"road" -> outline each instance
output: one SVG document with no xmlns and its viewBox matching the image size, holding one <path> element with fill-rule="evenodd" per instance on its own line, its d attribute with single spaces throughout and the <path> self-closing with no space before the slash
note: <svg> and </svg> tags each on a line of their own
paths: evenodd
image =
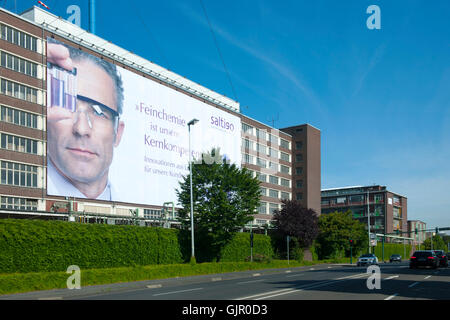
<svg viewBox="0 0 450 320">
<path fill-rule="evenodd" d="M 77 299 L 101 300 L 105 299 L 138 300 L 269 300 L 390 300 L 421 299 L 446 300 L 450 299 L 450 268 L 428 269 L 409 269 L 406 262 L 393 264 L 380 264 L 380 275 L 379 288 L 369 289 L 367 283 L 375 285 L 374 274 L 367 272 L 367 267 L 361 267 L 337 265 L 321 265 L 312 267 L 288 269 L 275 274 L 261 274 L 255 273 L 246 278 L 223 280 L 219 277 L 211 277 L 210 281 L 201 283 L 183 284 L 168 287 L 156 284 L 144 289 L 95 295 L 83 297 L 77 297 Z"/>
</svg>

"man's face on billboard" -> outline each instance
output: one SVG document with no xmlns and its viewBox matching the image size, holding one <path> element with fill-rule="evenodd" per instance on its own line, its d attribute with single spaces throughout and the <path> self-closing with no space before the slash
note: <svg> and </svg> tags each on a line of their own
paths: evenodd
<svg viewBox="0 0 450 320">
<path fill-rule="evenodd" d="M 87 185 L 102 181 L 106 183 L 109 167 L 112 161 L 114 147 L 118 146 L 123 132 L 123 123 L 120 123 L 115 131 L 114 115 L 117 115 L 117 105 L 115 87 L 113 80 L 102 68 L 87 60 L 73 61 L 73 65 L 77 70 L 77 93 L 76 112 L 71 112 L 64 108 L 54 107 L 48 108 L 48 143 L 49 157 L 58 170 L 71 181 Z M 98 107 L 102 106 L 103 113 Z"/>
</svg>

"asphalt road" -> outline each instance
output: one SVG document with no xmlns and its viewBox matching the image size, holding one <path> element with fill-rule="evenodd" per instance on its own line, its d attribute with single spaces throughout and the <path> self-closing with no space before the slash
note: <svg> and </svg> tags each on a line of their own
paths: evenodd
<svg viewBox="0 0 450 320">
<path fill-rule="evenodd" d="M 380 264 L 379 282 L 376 274 L 367 271 L 367 267 L 359 267 L 348 265 L 319 265 L 308 267 L 272 270 L 264 270 L 160 280 L 126 283 L 103 286 L 84 287 L 80 290 L 56 290 L 4 296 L 0 296 L 0 300 L 184 300 L 212 300 L 247 301 L 282 300 L 403 300 L 407 299 L 434 300 L 450 300 L 450 268 L 428 269 L 409 269 L 407 262 Z"/>
<path fill-rule="evenodd" d="M 378 285 L 375 273 L 367 273 L 367 267 L 362 267 L 335 265 L 322 265 L 313 267 L 284 270 L 274 274 L 264 274 L 254 273 L 246 278 L 227 280 L 222 280 L 220 276 L 212 277 L 210 281 L 201 283 L 183 284 L 167 287 L 155 284 L 144 289 L 96 295 L 84 297 L 77 297 L 77 299 L 89 299 L 100 300 L 104 299 L 137 300 L 261 300 L 378 300 L 422 299 L 445 300 L 450 299 L 450 268 L 428 269 L 409 269 L 408 264 L 404 263 L 380 264 L 380 275 Z"/>
</svg>

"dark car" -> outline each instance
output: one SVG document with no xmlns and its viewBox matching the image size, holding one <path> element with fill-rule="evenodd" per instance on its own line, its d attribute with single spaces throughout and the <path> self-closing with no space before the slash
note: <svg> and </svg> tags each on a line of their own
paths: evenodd
<svg viewBox="0 0 450 320">
<path fill-rule="evenodd" d="M 399 262 L 403 261 L 401 259 L 401 255 L 397 254 L 394 254 L 390 256 L 390 263 L 395 262 Z"/>
<path fill-rule="evenodd" d="M 425 250 L 423 251 L 417 251 L 411 256 L 409 265 L 410 269 L 415 268 L 420 266 L 424 266 L 424 267 L 428 266 L 434 269 L 438 268 L 439 264 L 439 259 L 434 252 L 434 251 L 429 250 Z"/>
<path fill-rule="evenodd" d="M 439 259 L 439 266 L 448 267 L 448 258 L 444 251 L 442 250 L 434 250 L 434 251 L 436 255 Z"/>
</svg>

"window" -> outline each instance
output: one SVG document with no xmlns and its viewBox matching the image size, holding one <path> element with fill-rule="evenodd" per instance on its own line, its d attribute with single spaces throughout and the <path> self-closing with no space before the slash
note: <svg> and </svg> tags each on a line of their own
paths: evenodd
<svg viewBox="0 0 450 320">
<path fill-rule="evenodd" d="M 257 160 L 256 164 L 262 168 L 266 168 L 267 162 L 266 160 L 259 158 L 257 158 Z"/>
<path fill-rule="evenodd" d="M 2 67 L 10 69 L 33 77 L 37 77 L 37 64 L 32 62 L 2 51 L 1 53 L 1 57 L 0 61 Z"/>
<path fill-rule="evenodd" d="M 253 157 L 251 155 L 247 154 L 243 154 L 242 156 L 242 160 L 244 163 L 253 164 Z"/>
<path fill-rule="evenodd" d="M 290 187 L 290 180 L 282 178 L 281 179 L 281 185 L 286 187 Z"/>
<path fill-rule="evenodd" d="M 296 183 L 296 187 L 298 188 L 302 188 L 303 186 L 303 180 L 297 180 Z"/>
<path fill-rule="evenodd" d="M 274 214 L 276 210 L 280 209 L 279 208 L 279 205 L 278 204 L 270 203 L 269 204 L 269 210 L 270 214 Z"/>
<path fill-rule="evenodd" d="M 269 189 L 269 197 L 274 198 L 278 198 L 279 196 L 279 192 L 277 190 Z"/>
<path fill-rule="evenodd" d="M 280 165 L 281 174 L 282 173 L 288 174 L 290 173 L 290 169 L 289 167 L 284 165 Z"/>
<path fill-rule="evenodd" d="M 303 168 L 301 167 L 296 167 L 296 173 L 297 175 L 301 175 L 303 172 Z"/>
<path fill-rule="evenodd" d="M 32 128 L 37 129 L 37 115 L 7 107 L 5 106 L 1 106 L 1 111 L 0 120 L 6 122 L 12 123 L 17 125 L 26 126 Z"/>
<path fill-rule="evenodd" d="M 266 188 L 260 187 L 260 190 L 261 196 L 266 196 L 267 190 Z"/>
<path fill-rule="evenodd" d="M 12 209 L 19 210 L 32 211 L 36 211 L 38 206 L 38 200 L 34 199 L 19 198 L 13 197 L 1 196 L 0 199 L 0 208 L 3 209 Z"/>
<path fill-rule="evenodd" d="M 253 150 L 253 141 L 251 141 L 248 139 L 243 139 L 243 142 L 244 148 L 251 150 Z"/>
<path fill-rule="evenodd" d="M 253 134 L 253 127 L 247 124 L 243 123 L 242 124 L 242 130 L 244 133 Z"/>
<path fill-rule="evenodd" d="M 299 200 L 303 200 L 303 193 L 297 193 L 296 196 L 296 200 L 301 201 Z"/>
<path fill-rule="evenodd" d="M 303 145 L 303 142 L 299 141 L 297 141 L 296 144 L 296 149 L 298 150 L 302 149 Z"/>
<path fill-rule="evenodd" d="M 32 187 L 37 188 L 37 166 L 14 163 L 13 162 L 1 161 L 1 184 L 28 187 Z"/>
<path fill-rule="evenodd" d="M 286 149 L 290 149 L 289 146 L 289 141 L 282 139 L 280 139 L 280 147 L 282 147 Z"/>
<path fill-rule="evenodd" d="M 258 208 L 258 213 L 261 214 L 267 214 L 267 203 L 265 202 L 261 202 L 259 207 Z"/>
<path fill-rule="evenodd" d="M 266 131 L 263 129 L 258 129 L 257 127 L 256 131 L 256 135 L 258 139 L 262 140 L 266 140 Z"/>
<path fill-rule="evenodd" d="M 278 171 L 278 165 L 277 163 L 269 162 L 269 168 L 274 171 Z"/>
<path fill-rule="evenodd" d="M 296 162 L 300 162 L 303 161 L 303 155 L 301 154 L 296 154 Z"/>
<path fill-rule="evenodd" d="M 36 89 L 20 84 L 5 79 L 1 79 L 1 88 L 0 93 L 20 99 L 28 101 L 28 102 L 37 103 L 37 89 Z"/>
<path fill-rule="evenodd" d="M 266 182 L 266 179 L 267 175 L 265 174 L 261 174 L 263 173 L 256 172 L 256 176 L 258 180 L 262 182 Z"/>
<path fill-rule="evenodd" d="M 27 138 L 19 137 L 3 133 L 0 133 L 1 138 L 0 139 L 0 148 L 13 151 L 24 152 L 37 155 L 37 145 L 38 141 Z"/>
<path fill-rule="evenodd" d="M 279 178 L 275 176 L 269 176 L 269 182 L 272 184 L 274 184 L 278 185 L 279 183 Z"/>
<path fill-rule="evenodd" d="M 278 136 L 277 136 L 270 134 L 269 135 L 269 140 L 273 146 L 274 146 L 278 145 L 279 141 L 278 143 Z"/>
<path fill-rule="evenodd" d="M 271 157 L 278 158 L 278 151 L 271 148 L 268 148 L 268 155 Z"/>
<path fill-rule="evenodd" d="M 280 158 L 281 160 L 289 162 L 290 160 L 289 154 L 282 152 L 280 152 Z"/>
<path fill-rule="evenodd" d="M 286 200 L 284 199 L 288 199 L 290 198 L 290 194 L 286 192 L 281 192 L 281 199 Z"/>
<path fill-rule="evenodd" d="M 351 203 L 355 203 L 364 202 L 364 196 L 362 195 L 354 195 L 356 196 L 351 196 L 350 195 L 349 200 Z"/>
<path fill-rule="evenodd" d="M 266 146 L 259 144 L 257 144 L 257 152 L 261 153 L 266 154 L 267 150 L 266 152 Z"/>
<path fill-rule="evenodd" d="M 37 38 L 33 36 L 27 34 L 9 26 L 4 25 L 0 23 L 1 35 L 1 39 L 17 45 L 29 50 L 37 52 Z"/>
</svg>

